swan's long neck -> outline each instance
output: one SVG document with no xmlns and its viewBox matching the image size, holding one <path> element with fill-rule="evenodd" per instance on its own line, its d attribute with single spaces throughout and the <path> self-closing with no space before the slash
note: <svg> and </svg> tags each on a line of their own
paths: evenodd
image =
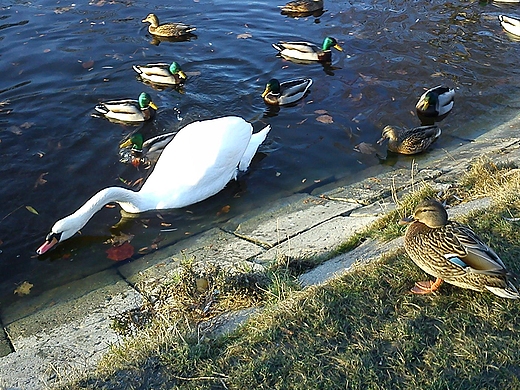
<svg viewBox="0 0 520 390">
<path fill-rule="evenodd" d="M 82 227 L 92 218 L 94 214 L 103 208 L 107 203 L 116 202 L 126 211 L 130 213 L 137 213 L 145 210 L 138 192 L 136 192 L 120 187 L 109 187 L 100 191 L 93 196 L 81 207 L 67 218 L 72 218 L 82 223 Z"/>
</svg>

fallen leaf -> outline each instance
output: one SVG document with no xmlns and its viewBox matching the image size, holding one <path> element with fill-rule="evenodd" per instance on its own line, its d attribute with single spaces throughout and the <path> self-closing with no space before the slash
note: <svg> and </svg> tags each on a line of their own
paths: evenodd
<svg viewBox="0 0 520 390">
<path fill-rule="evenodd" d="M 44 51 L 42 52 L 47 53 L 51 51 L 51 49 L 50 49 L 44 49 Z"/>
<path fill-rule="evenodd" d="M 43 177 L 48 174 L 48 172 L 45 172 L 41 174 L 40 175 L 36 182 L 35 183 L 34 188 L 36 188 L 40 185 L 42 185 L 46 183 L 48 181 Z"/>
<path fill-rule="evenodd" d="M 363 154 L 374 154 L 376 151 L 372 144 L 363 142 L 361 142 L 361 143 L 355 146 L 354 149 L 354 150 L 359 152 Z"/>
<path fill-rule="evenodd" d="M 107 244 L 111 244 L 115 246 L 120 246 L 127 242 L 129 243 L 134 237 L 134 235 L 130 234 L 125 234 L 125 233 L 121 231 L 119 235 L 112 235 L 112 237 L 106 241 L 104 242 Z"/>
<path fill-rule="evenodd" d="M 32 206 L 25 206 L 28 211 L 36 215 L 40 215 L 39 214 Z"/>
<path fill-rule="evenodd" d="M 30 294 L 30 291 L 33 286 L 34 285 L 26 281 L 25 281 L 14 290 L 14 294 L 21 296 L 27 295 Z"/>
<path fill-rule="evenodd" d="M 321 110 L 321 109 L 319 110 L 315 110 L 314 113 L 319 114 L 326 114 L 329 112 L 325 110 Z"/>
<path fill-rule="evenodd" d="M 251 38 L 252 36 L 251 34 L 247 33 L 242 33 L 244 34 L 239 34 L 237 35 L 237 39 L 244 39 Z"/>
<path fill-rule="evenodd" d="M 114 246 L 109 249 L 106 251 L 107 255 L 107 258 L 112 260 L 115 261 L 122 261 L 127 259 L 133 256 L 134 252 L 134 248 L 130 243 L 126 242 L 125 243 L 119 246 Z"/>
<path fill-rule="evenodd" d="M 88 61 L 82 62 L 82 66 L 84 69 L 88 69 L 92 67 L 93 67 L 94 63 L 93 59 Z"/>
<path fill-rule="evenodd" d="M 21 125 L 19 126 L 22 128 L 27 129 L 33 126 L 34 124 L 34 122 L 25 122 Z"/>
<path fill-rule="evenodd" d="M 327 124 L 333 123 L 333 118 L 329 115 L 321 115 L 319 116 L 315 119 L 319 122 Z"/>
<path fill-rule="evenodd" d="M 220 211 L 219 212 L 218 211 L 216 215 L 219 216 L 223 214 L 225 214 L 229 213 L 231 206 L 229 205 L 225 205 L 227 206 L 222 207 Z"/>
<path fill-rule="evenodd" d="M 22 135 L 23 133 L 19 126 L 15 126 L 13 125 L 6 129 L 16 135 Z"/>
</svg>

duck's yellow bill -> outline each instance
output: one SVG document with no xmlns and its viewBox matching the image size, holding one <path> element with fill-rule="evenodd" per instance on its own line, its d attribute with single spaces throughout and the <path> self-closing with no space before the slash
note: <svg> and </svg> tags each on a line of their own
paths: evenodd
<svg viewBox="0 0 520 390">
<path fill-rule="evenodd" d="M 126 148 L 131 146 L 132 144 L 132 143 L 131 139 L 129 139 L 119 145 L 120 148 Z"/>
<path fill-rule="evenodd" d="M 155 104 L 156 103 L 150 102 L 149 106 L 153 108 L 155 110 L 159 109 L 158 108 Z"/>
<path fill-rule="evenodd" d="M 333 47 L 339 51 L 343 51 L 343 48 L 338 44 L 334 45 Z"/>
</svg>

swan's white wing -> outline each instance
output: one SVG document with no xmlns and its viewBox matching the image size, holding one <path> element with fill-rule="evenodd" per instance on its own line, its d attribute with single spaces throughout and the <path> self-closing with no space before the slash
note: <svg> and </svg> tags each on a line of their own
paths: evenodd
<svg viewBox="0 0 520 390">
<path fill-rule="evenodd" d="M 252 130 L 252 126 L 241 117 L 226 117 L 192 123 L 183 128 L 166 147 L 160 157 L 155 167 L 140 191 L 144 196 L 157 200 L 156 209 L 181 207 L 198 202 L 220 191 L 230 180 L 236 176 L 238 166 L 250 142 Z"/>
<path fill-rule="evenodd" d="M 239 166 L 239 171 L 245 171 L 249 166 L 251 161 L 260 145 L 265 139 L 271 128 L 271 126 L 269 125 L 257 133 L 253 134 L 248 145 L 246 150 L 240 161 Z"/>
</svg>

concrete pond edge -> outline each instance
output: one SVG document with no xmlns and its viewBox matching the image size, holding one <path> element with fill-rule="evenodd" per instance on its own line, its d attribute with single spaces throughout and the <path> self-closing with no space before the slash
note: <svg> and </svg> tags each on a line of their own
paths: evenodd
<svg viewBox="0 0 520 390">
<path fill-rule="evenodd" d="M 400 196 L 424 181 L 441 190 L 457 180 L 475 158 L 486 155 L 494 162 L 518 161 L 520 154 L 520 120 L 515 118 L 453 151 L 437 150 L 417 162 L 412 158 L 403 158 L 386 173 L 368 178 L 354 184 L 336 185 L 332 188 L 318 188 L 311 192 L 293 195 L 254 213 L 232 219 L 223 225 L 146 255 L 134 261 L 28 298 L 19 306 L 15 305 L 3 309 L 0 318 L 3 325 L 0 340 L 0 362 L 0 389 L 46 389 L 60 382 L 62 377 L 69 378 L 95 369 L 98 361 L 111 346 L 121 341 L 121 337 L 110 327 L 113 315 L 140 307 L 144 298 L 134 286 L 152 280 L 159 283 L 171 277 L 176 271 L 182 258 L 194 258 L 196 262 L 215 262 L 230 272 L 261 271 L 272 261 L 280 256 L 295 258 L 316 257 L 328 258 L 339 245 L 394 208 L 392 193 Z M 302 287 L 323 283 L 348 271 L 352 264 L 371 261 L 402 247 L 402 237 L 386 243 L 369 240 L 353 250 L 330 259 L 299 277 Z M 257 315 L 262 310 L 252 308 L 235 313 L 229 313 L 203 324 L 204 331 L 210 334 L 230 332 L 252 315 Z M 489 207 L 491 199 L 485 198 L 468 202 L 449 209 L 450 217 L 466 214 L 476 209 Z"/>
</svg>

